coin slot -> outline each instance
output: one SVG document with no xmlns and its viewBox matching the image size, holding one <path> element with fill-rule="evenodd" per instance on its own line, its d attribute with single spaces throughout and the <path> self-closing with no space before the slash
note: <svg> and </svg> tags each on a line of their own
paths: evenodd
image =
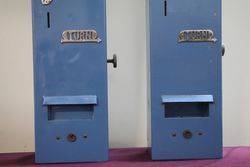
<svg viewBox="0 0 250 167">
<path fill-rule="evenodd" d="M 50 28 L 51 26 L 51 19 L 50 12 L 47 12 L 47 27 Z"/>
<path fill-rule="evenodd" d="M 165 0 L 164 3 L 164 16 L 167 16 L 167 0 Z"/>
</svg>

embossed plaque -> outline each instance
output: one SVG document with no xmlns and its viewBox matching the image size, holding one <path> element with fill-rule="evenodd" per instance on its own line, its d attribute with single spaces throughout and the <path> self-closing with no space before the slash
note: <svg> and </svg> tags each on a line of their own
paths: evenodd
<svg viewBox="0 0 250 167">
<path fill-rule="evenodd" d="M 214 35 L 214 32 L 211 30 L 183 30 L 185 31 L 181 31 L 179 35 L 178 41 L 179 43 L 184 42 L 216 42 L 217 40 Z"/>
<path fill-rule="evenodd" d="M 102 40 L 98 37 L 98 33 L 94 30 L 67 30 L 63 32 L 62 35 L 61 43 L 100 43 L 101 41 Z"/>
</svg>

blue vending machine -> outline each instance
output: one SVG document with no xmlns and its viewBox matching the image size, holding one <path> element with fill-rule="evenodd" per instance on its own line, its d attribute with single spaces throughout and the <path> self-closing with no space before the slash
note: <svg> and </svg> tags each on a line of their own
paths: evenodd
<svg viewBox="0 0 250 167">
<path fill-rule="evenodd" d="M 152 160 L 196 159 L 222 158 L 222 66 L 221 21 L 221 0 L 147 0 L 148 32 L 148 63 L 149 67 L 148 76 L 149 83 L 148 92 L 149 113 L 148 128 L 148 139 L 151 150 Z"/>
<path fill-rule="evenodd" d="M 89 162 L 104 161 L 108 160 L 108 119 L 107 84 L 106 23 L 105 0 L 32 0 L 33 20 L 34 72 L 35 96 L 35 158 L 37 163 L 57 163 L 80 162 Z M 114 61 L 108 61 L 115 63 L 116 58 Z"/>
</svg>

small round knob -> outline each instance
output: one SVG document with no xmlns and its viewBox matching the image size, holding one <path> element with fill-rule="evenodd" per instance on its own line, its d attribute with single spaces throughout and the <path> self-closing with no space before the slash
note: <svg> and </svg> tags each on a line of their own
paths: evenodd
<svg viewBox="0 0 250 167">
<path fill-rule="evenodd" d="M 72 134 L 69 134 L 67 138 L 68 141 L 71 142 L 75 142 L 77 139 L 76 135 Z"/>
<path fill-rule="evenodd" d="M 185 130 L 183 133 L 183 137 L 186 139 L 191 139 L 193 135 L 191 131 L 189 130 Z"/>
</svg>

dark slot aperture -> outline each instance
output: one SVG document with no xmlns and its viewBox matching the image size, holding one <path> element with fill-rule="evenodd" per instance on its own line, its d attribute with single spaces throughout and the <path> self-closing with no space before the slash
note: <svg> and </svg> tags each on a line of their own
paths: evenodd
<svg viewBox="0 0 250 167">
<path fill-rule="evenodd" d="M 49 121 L 58 120 L 91 120 L 93 119 L 94 107 L 93 105 L 51 105 L 53 106 L 48 106 L 48 119 Z"/>
<path fill-rule="evenodd" d="M 167 0 L 165 0 L 164 3 L 164 16 L 167 16 Z"/>
<path fill-rule="evenodd" d="M 177 118 L 194 117 L 209 117 L 209 103 L 201 102 L 188 103 L 184 102 L 185 103 L 169 103 L 165 104 L 165 117 L 168 118 Z"/>
<path fill-rule="evenodd" d="M 51 15 L 50 17 L 50 12 L 47 12 L 47 27 L 50 28 L 51 26 L 51 22 L 50 24 L 51 21 L 51 17 L 50 19 Z"/>
</svg>

